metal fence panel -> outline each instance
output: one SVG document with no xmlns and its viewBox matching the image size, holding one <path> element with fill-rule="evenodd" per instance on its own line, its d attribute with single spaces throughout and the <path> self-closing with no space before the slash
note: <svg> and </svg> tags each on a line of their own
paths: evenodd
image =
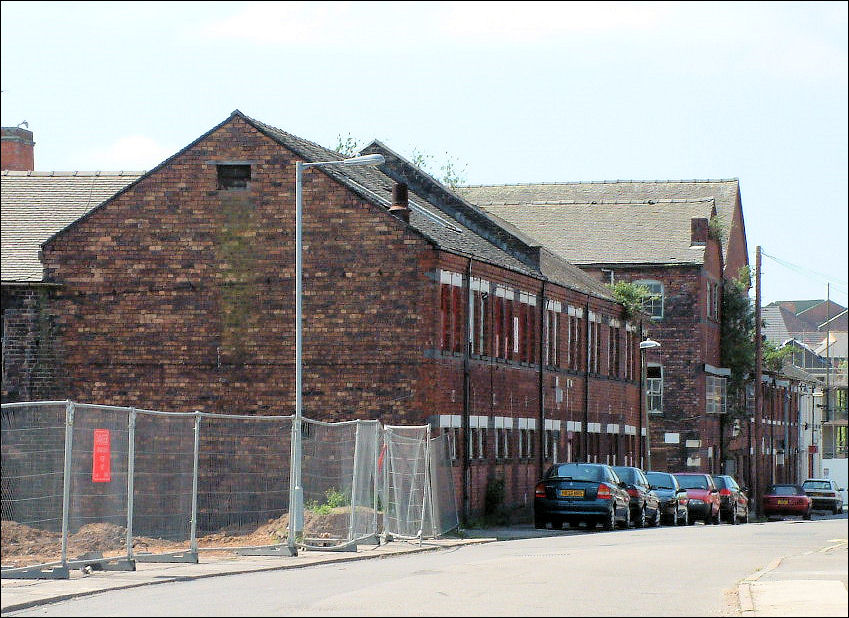
<svg viewBox="0 0 849 618">
<path fill-rule="evenodd" d="M 374 488 L 374 466 L 377 444 L 377 421 L 353 421 L 338 423 L 326 423 L 304 419 L 302 435 L 302 476 L 305 510 L 303 534 L 303 545 L 309 547 L 340 546 L 377 533 Z"/>
<path fill-rule="evenodd" d="M 156 554 L 163 554 L 191 549 L 191 534 L 194 464 L 194 427 L 197 416 L 193 414 L 169 415 L 138 410 L 135 416 L 133 477 L 133 512 L 132 527 L 134 551 Z"/>
<path fill-rule="evenodd" d="M 427 494 L 426 488 L 428 475 L 427 446 L 428 427 L 410 427 L 386 426 L 384 430 L 384 449 L 382 463 L 382 485 L 381 500 L 384 510 L 384 531 L 388 534 L 402 538 L 422 538 Z"/>
<path fill-rule="evenodd" d="M 0 559 L 3 568 L 29 567 L 61 563 L 66 410 L 66 402 L 39 402 L 33 403 L 2 405 L 2 435 L 0 442 L 2 461 L 2 548 Z"/>
<path fill-rule="evenodd" d="M 68 557 L 71 561 L 90 552 L 101 552 L 104 557 L 130 557 L 126 541 L 128 517 L 128 430 L 130 409 L 86 404 L 75 404 L 73 426 L 68 533 Z"/>
<path fill-rule="evenodd" d="M 429 525 L 424 528 L 431 536 L 440 536 L 459 527 L 459 516 L 456 499 L 453 473 L 450 456 L 448 434 L 443 434 L 430 439 L 429 459 L 430 469 L 429 495 L 431 503 L 431 509 L 425 509 L 426 515 L 430 515 Z"/>
<path fill-rule="evenodd" d="M 289 510 L 289 482 L 292 416 L 243 416 L 202 414 L 200 425 L 199 471 L 197 503 L 198 518 L 197 525 L 198 549 L 250 547 L 282 544 L 286 541 Z"/>
</svg>

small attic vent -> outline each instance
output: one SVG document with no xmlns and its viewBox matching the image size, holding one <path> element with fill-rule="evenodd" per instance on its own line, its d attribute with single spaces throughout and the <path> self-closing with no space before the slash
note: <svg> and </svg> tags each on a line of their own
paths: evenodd
<svg viewBox="0 0 849 618">
<path fill-rule="evenodd" d="M 251 179 L 251 166 L 247 164 L 217 164 L 217 178 L 219 190 L 225 190 L 247 188 L 248 183 Z"/>
</svg>

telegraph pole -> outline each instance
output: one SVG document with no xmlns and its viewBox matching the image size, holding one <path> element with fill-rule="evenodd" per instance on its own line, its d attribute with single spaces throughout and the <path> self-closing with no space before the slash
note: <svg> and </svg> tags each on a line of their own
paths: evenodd
<svg viewBox="0 0 849 618">
<path fill-rule="evenodd" d="M 755 343 L 756 347 L 755 362 L 754 404 L 755 408 L 753 451 L 753 474 L 754 494 L 756 510 L 760 515 L 762 489 L 760 481 L 760 458 L 762 442 L 761 437 L 762 415 L 762 351 L 761 328 L 761 246 L 756 246 L 755 311 Z"/>
</svg>

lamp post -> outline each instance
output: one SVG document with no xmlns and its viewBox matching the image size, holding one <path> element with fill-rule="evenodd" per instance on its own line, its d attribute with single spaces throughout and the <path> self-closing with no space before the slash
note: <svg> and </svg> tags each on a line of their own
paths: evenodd
<svg viewBox="0 0 849 618">
<path fill-rule="evenodd" d="M 304 169 L 314 167 L 373 165 L 381 165 L 385 160 L 381 154 L 372 154 L 347 159 L 319 162 L 296 162 L 295 195 L 296 210 L 295 265 L 295 334 L 295 411 L 292 429 L 291 450 L 288 540 L 288 547 L 291 555 L 297 555 L 295 540 L 296 534 L 303 530 L 303 491 L 301 475 L 302 440 L 302 326 L 302 297 L 303 293 L 302 244 L 302 178 Z"/>
<path fill-rule="evenodd" d="M 646 350 L 661 347 L 659 342 L 647 338 L 639 343 L 639 348 L 641 359 L 641 401 L 645 416 L 644 419 L 644 427 L 646 435 L 645 440 L 645 470 L 652 470 L 651 460 L 650 441 L 650 436 L 649 413 L 647 399 L 646 370 Z"/>
</svg>

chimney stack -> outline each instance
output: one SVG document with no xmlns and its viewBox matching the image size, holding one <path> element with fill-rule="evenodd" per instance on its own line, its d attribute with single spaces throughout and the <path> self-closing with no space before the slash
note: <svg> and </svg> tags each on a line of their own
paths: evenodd
<svg viewBox="0 0 849 618">
<path fill-rule="evenodd" d="M 691 218 L 691 246 L 700 245 L 706 245 L 707 243 L 709 232 L 709 222 L 707 218 Z"/>
<path fill-rule="evenodd" d="M 23 171 L 34 171 L 34 149 L 33 132 L 19 127 L 2 127 L 2 150 L 0 154 L 0 163 L 2 163 L 2 170 Z"/>
<path fill-rule="evenodd" d="M 388 212 L 407 223 L 409 223 L 409 219 L 410 211 L 409 207 L 408 188 L 405 183 L 395 183 L 392 192 L 392 204 Z"/>
</svg>

